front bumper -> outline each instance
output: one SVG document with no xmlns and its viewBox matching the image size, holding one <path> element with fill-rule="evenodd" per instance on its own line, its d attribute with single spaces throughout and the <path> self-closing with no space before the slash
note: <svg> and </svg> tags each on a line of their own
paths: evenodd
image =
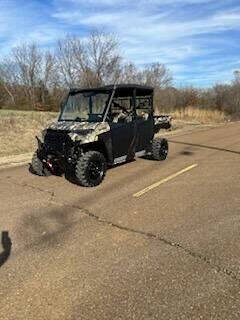
<svg viewBox="0 0 240 320">
<path fill-rule="evenodd" d="M 78 155 L 76 152 L 76 145 L 73 144 L 70 139 L 61 139 L 61 136 L 53 139 L 45 136 L 44 142 L 42 141 L 37 137 L 36 137 L 38 145 L 38 149 L 37 151 L 39 159 L 43 162 L 50 171 L 54 171 L 57 168 L 61 168 L 61 170 L 65 171 L 67 167 L 68 167 L 76 163 Z"/>
</svg>

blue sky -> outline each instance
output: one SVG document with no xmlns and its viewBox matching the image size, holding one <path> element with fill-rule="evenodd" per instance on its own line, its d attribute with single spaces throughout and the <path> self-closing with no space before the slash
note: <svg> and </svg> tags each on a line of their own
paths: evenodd
<svg viewBox="0 0 240 320">
<path fill-rule="evenodd" d="M 205 87 L 221 82 L 229 82 L 233 77 L 233 71 L 240 68 L 240 1 L 234 0 L 116 0 L 0 0 L 0 56 L 7 55 L 12 47 L 23 42 L 34 41 L 44 48 L 48 48 L 54 46 L 55 41 L 68 33 L 72 33 L 80 37 L 86 37 L 90 30 L 100 29 L 106 32 L 112 32 L 116 33 L 120 41 L 122 53 L 127 61 L 132 61 L 140 67 L 153 62 L 165 63 L 171 71 L 177 86 L 185 86 L 189 85 Z"/>
</svg>

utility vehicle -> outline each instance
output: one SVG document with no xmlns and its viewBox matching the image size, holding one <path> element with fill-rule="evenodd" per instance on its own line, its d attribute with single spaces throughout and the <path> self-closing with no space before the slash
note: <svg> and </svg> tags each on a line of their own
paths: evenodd
<svg viewBox="0 0 240 320">
<path fill-rule="evenodd" d="M 154 115 L 153 100 L 154 91 L 152 87 L 137 85 L 121 84 L 123 85 L 110 85 L 102 87 L 89 89 L 71 89 L 65 102 L 62 106 L 58 120 L 54 122 L 47 128 L 43 130 L 41 139 L 37 137 L 38 147 L 32 158 L 32 171 L 36 174 L 41 176 L 66 172 L 69 168 L 73 169 L 76 181 L 80 185 L 87 187 L 93 187 L 99 185 L 103 180 L 108 167 L 146 155 L 150 155 L 156 160 L 165 160 L 168 154 L 168 141 L 163 138 L 154 138 L 161 128 L 171 128 L 171 117 L 163 115 Z"/>
</svg>

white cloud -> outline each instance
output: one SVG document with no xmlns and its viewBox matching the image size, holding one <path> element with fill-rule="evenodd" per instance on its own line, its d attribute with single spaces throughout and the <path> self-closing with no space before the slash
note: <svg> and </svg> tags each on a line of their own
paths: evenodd
<svg viewBox="0 0 240 320">
<path fill-rule="evenodd" d="M 212 16 L 192 21 L 191 20 L 179 22 L 175 21 L 167 21 L 167 13 L 154 15 L 145 15 L 141 12 L 136 13 L 128 12 L 95 13 L 86 17 L 86 13 L 77 12 L 73 12 L 63 12 L 54 14 L 54 17 L 62 19 L 68 23 L 75 25 L 97 26 L 110 26 L 114 29 L 122 33 L 134 36 L 146 36 L 155 34 L 167 39 L 172 38 L 172 39 L 187 36 L 197 35 L 212 32 L 218 32 L 229 29 L 240 27 L 240 12 L 231 13 L 231 12 L 216 14 Z"/>
<path fill-rule="evenodd" d="M 131 3 L 127 0 L 88 0 L 87 2 L 84 0 L 70 0 L 71 3 L 84 5 L 89 4 L 91 5 L 112 6 L 128 4 L 129 5 L 135 5 L 133 6 L 139 5 L 137 6 L 147 5 L 151 6 L 152 5 L 174 5 L 197 4 L 214 2 L 216 0 L 147 0 L 149 1 L 143 0 L 132 0 Z"/>
<path fill-rule="evenodd" d="M 54 41 L 58 37 L 62 36 L 63 32 L 62 28 L 55 25 L 48 20 L 44 8 L 41 7 L 30 2 L 24 2 L 14 3 L 14 1 L 0 1 L 0 43 L 4 43 L 0 47 L 0 54 L 7 54 L 12 47 L 20 44 L 24 42 L 29 42 L 33 41 L 42 46 L 46 46 Z"/>
<path fill-rule="evenodd" d="M 98 12 L 87 15 L 83 12 L 74 10 L 74 12 L 68 11 L 55 13 L 54 17 L 62 20 L 69 24 L 80 25 L 87 27 L 104 27 L 117 33 L 122 40 L 122 44 L 128 57 L 135 60 L 139 64 L 151 62 L 153 60 L 160 60 L 165 63 L 174 61 L 174 59 L 178 61 L 203 54 L 215 52 L 215 48 L 209 49 L 206 44 L 201 43 L 197 44 L 192 38 L 201 35 L 207 35 L 211 33 L 217 33 L 222 31 L 240 27 L 240 12 L 233 12 L 217 13 L 211 16 L 196 20 L 186 19 L 186 21 L 171 21 L 169 18 L 169 12 L 160 13 L 151 15 L 145 14 L 142 10 L 135 12 L 128 12 L 124 10 L 119 12 L 100 13 Z"/>
<path fill-rule="evenodd" d="M 224 32 L 240 29 L 240 8 L 230 9 L 224 9 L 223 0 L 174 0 L 122 0 L 52 0 L 54 10 L 50 11 L 44 3 L 19 0 L 0 0 L 0 43 L 4 44 L 0 48 L 0 53 L 6 53 L 11 46 L 27 41 L 34 41 L 43 46 L 51 46 L 55 40 L 71 32 L 85 36 L 90 29 L 97 28 L 116 33 L 119 38 L 127 60 L 135 61 L 138 65 L 142 65 L 157 61 L 166 64 L 172 71 L 177 79 L 189 79 L 188 71 L 193 70 L 197 75 L 205 72 L 204 68 L 209 70 L 209 75 L 200 77 L 212 80 L 218 74 L 222 76 L 220 65 L 224 69 L 222 72 L 229 77 L 231 68 L 234 64 L 234 55 L 225 58 L 228 53 L 227 47 L 240 49 L 234 38 L 225 37 Z M 203 4 L 197 8 L 206 8 L 201 12 L 194 12 L 194 4 Z M 218 55 L 224 55 L 222 66 L 219 61 Z M 217 73 L 211 67 L 212 62 Z M 211 63 L 207 62 L 208 56 Z"/>
<path fill-rule="evenodd" d="M 204 34 L 215 33 L 236 28 L 240 28 L 240 11 L 229 11 L 224 13 L 220 12 L 204 18 L 193 20 L 189 17 L 184 21 L 174 21 L 170 15 L 170 11 L 150 15 L 145 13 L 143 10 L 133 11 L 124 10 L 120 11 L 104 12 L 99 12 L 87 14 L 79 10 L 74 9 L 74 11 L 63 11 L 53 14 L 53 16 L 69 24 L 76 25 L 80 25 L 88 27 L 94 27 L 98 28 L 103 26 L 116 32 L 123 38 L 127 39 L 129 43 L 131 40 L 140 39 L 144 40 L 149 39 L 153 42 L 157 43 L 160 41 L 171 41 L 185 37 L 195 36 Z"/>
</svg>

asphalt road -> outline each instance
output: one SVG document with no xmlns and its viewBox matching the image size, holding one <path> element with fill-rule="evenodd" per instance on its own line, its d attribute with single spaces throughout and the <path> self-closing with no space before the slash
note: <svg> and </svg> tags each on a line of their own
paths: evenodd
<svg viewBox="0 0 240 320">
<path fill-rule="evenodd" d="M 93 189 L 82 188 L 61 177 L 38 177 L 30 174 L 27 166 L 0 171 L 0 231 L 9 231 L 3 234 L 3 248 L 0 247 L 0 319 L 51 319 L 138 319 L 240 319 L 240 146 L 240 122 L 212 129 L 170 137 L 170 157 L 163 162 L 142 159 L 110 169 L 103 184 Z"/>
</svg>

